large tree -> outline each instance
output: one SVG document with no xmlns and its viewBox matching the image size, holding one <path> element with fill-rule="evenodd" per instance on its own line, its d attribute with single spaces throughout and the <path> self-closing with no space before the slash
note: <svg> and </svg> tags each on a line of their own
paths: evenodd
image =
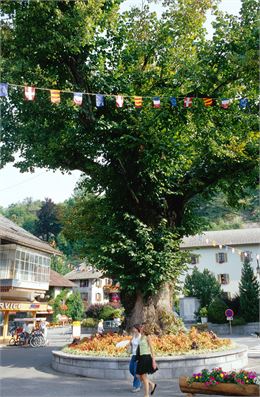
<svg viewBox="0 0 260 397">
<path fill-rule="evenodd" d="M 259 321 L 259 308 L 260 290 L 260 286 L 256 276 L 255 276 L 253 268 L 249 260 L 245 260 L 243 266 L 241 274 L 241 279 L 239 284 L 240 302 L 241 312 L 241 316 L 248 322 Z"/>
<path fill-rule="evenodd" d="M 10 83 L 89 93 L 125 94 L 124 108 L 115 108 L 115 97 L 107 96 L 105 108 L 96 108 L 94 95 L 85 94 L 82 108 L 73 106 L 71 94 L 63 93 L 60 105 L 51 104 L 48 90 L 37 90 L 35 102 L 23 101 L 22 87 L 10 87 L 9 98 L 2 101 L 3 144 L 1 158 L 3 164 L 14 160 L 14 154 L 18 151 L 22 157 L 15 164 L 23 171 L 32 169 L 36 166 L 66 171 L 78 169 L 86 176 L 84 187 L 88 193 L 102 196 L 88 204 L 98 209 L 97 218 L 89 229 L 85 251 L 94 253 L 98 265 L 120 281 L 130 321 L 158 321 L 161 307 L 171 308 L 169 285 L 179 273 L 183 259 L 178 249 L 180 237 L 197 231 L 197 224 L 193 218 L 194 198 L 201 196 L 210 197 L 217 188 L 228 192 L 230 202 L 235 203 L 246 186 L 254 185 L 257 173 L 257 120 L 256 101 L 258 74 L 256 0 L 243 0 L 239 18 L 218 13 L 213 0 L 164 0 L 164 14 L 160 17 L 149 11 L 148 5 L 120 14 L 120 0 L 35 1 L 27 2 L 1 1 L 1 7 L 4 18 L 2 26 L 2 79 Z M 218 102 L 214 107 L 204 107 L 200 98 L 205 97 L 222 98 L 246 96 L 250 101 L 250 107 L 242 111 L 235 100 L 229 109 L 221 109 Z M 212 39 L 207 39 L 203 24 L 210 9 L 216 14 L 215 31 Z M 135 94 L 145 97 L 142 110 L 134 109 L 132 98 Z M 151 96 L 162 96 L 162 109 L 152 109 Z M 194 107 L 183 109 L 184 96 L 194 97 Z M 178 107 L 170 108 L 169 96 L 178 97 Z M 95 244 L 95 235 L 100 237 L 100 244 Z"/>
</svg>

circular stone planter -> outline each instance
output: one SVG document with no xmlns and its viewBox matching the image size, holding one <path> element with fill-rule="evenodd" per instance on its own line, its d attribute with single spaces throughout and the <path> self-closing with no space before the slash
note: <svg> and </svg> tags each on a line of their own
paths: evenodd
<svg viewBox="0 0 260 397">
<path fill-rule="evenodd" d="M 239 370 L 248 364 L 247 346 L 241 345 L 235 348 L 224 351 L 190 355 L 159 357 L 156 358 L 159 369 L 153 376 L 152 374 L 153 379 L 172 379 L 182 375 L 190 375 L 194 372 L 199 371 L 205 368 L 210 369 L 216 367 L 222 367 L 225 372 L 234 369 Z M 55 370 L 65 373 L 79 375 L 92 378 L 103 379 L 119 379 L 123 380 L 132 378 L 129 372 L 129 358 L 103 357 L 82 356 L 65 353 L 61 351 L 53 351 L 52 366 Z"/>
</svg>

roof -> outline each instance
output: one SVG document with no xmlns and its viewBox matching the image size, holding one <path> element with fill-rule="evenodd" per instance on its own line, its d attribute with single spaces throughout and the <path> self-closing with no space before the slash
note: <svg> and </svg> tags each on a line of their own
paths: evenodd
<svg viewBox="0 0 260 397">
<path fill-rule="evenodd" d="M 65 277 L 70 280 L 75 280 L 90 279 L 94 279 L 101 278 L 103 275 L 103 273 L 97 270 L 88 264 L 86 264 L 84 262 L 77 266 L 77 269 L 75 269 L 72 271 L 66 274 Z"/>
<path fill-rule="evenodd" d="M 217 245 L 229 245 L 233 246 L 240 245 L 248 245 L 253 244 L 260 245 L 260 228 L 248 228 L 246 229 L 235 229 L 215 231 L 206 231 L 201 234 L 193 235 L 195 236 L 184 237 L 180 248 L 208 247 L 213 247 Z"/>
<path fill-rule="evenodd" d="M 57 272 L 51 269 L 50 271 L 50 275 L 49 286 L 52 287 L 63 287 L 72 288 L 77 286 L 72 282 Z"/>
<path fill-rule="evenodd" d="M 17 244 L 40 251 L 51 254 L 61 255 L 61 252 L 55 249 L 48 244 L 27 231 L 13 222 L 7 218 L 0 214 L 0 238 L 9 242 L 13 244 Z"/>
</svg>

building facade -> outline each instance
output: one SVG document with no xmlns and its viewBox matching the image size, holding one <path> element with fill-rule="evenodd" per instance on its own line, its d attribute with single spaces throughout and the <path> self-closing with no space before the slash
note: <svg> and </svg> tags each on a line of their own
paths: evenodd
<svg viewBox="0 0 260 397">
<path fill-rule="evenodd" d="M 65 275 L 66 278 L 71 281 L 76 285 L 76 288 L 80 293 L 82 299 L 86 308 L 92 304 L 103 304 L 111 302 L 111 297 L 112 279 L 105 277 L 103 277 L 102 272 L 98 271 L 91 266 L 85 263 L 81 263 L 83 264 L 78 265 L 76 269 Z M 114 297 L 115 301 L 116 299 L 115 295 Z"/>
<path fill-rule="evenodd" d="M 50 266 L 51 255 L 61 255 L 58 251 L 20 227 L 8 219 L 0 215 L 0 342 L 8 339 L 8 331 L 9 323 L 16 317 L 36 317 L 37 312 L 44 312 L 48 311 L 48 304 L 38 301 L 38 298 L 43 299 L 47 290 L 49 289 Z"/>
<path fill-rule="evenodd" d="M 239 291 L 239 282 L 241 278 L 241 272 L 245 257 L 249 260 L 256 274 L 259 273 L 260 241 L 260 228 L 252 228 L 248 229 L 242 229 L 215 231 L 208 231 L 201 234 L 189 237 L 183 239 L 181 246 L 182 249 L 189 250 L 192 254 L 188 272 L 191 273 L 195 265 L 199 271 L 207 269 L 212 272 L 220 283 L 222 290 L 226 293 L 227 297 L 234 297 Z"/>
<path fill-rule="evenodd" d="M 48 295 L 55 299 L 64 289 L 68 290 L 68 295 L 70 295 L 73 291 L 73 289 L 77 287 L 75 283 L 72 282 L 68 279 L 57 272 L 51 269 L 50 270 L 50 275 L 49 286 Z"/>
</svg>

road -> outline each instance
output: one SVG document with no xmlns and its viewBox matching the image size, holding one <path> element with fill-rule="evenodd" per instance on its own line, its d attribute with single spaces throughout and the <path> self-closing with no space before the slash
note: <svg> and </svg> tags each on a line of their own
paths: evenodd
<svg viewBox="0 0 260 397">
<path fill-rule="evenodd" d="M 51 351 L 58 349 L 69 341 L 70 336 L 59 330 L 55 330 L 49 334 L 49 346 L 42 348 L 4 347 L 0 349 L 0 397 L 15 397 L 18 395 L 24 397 L 38 396 L 43 397 L 127 397 L 131 395 L 131 386 L 128 381 L 115 381 L 90 379 L 78 376 L 72 376 L 66 375 L 56 372 L 50 367 L 51 361 Z M 255 370 L 260 374 L 260 340 L 253 337 L 244 337 L 240 338 L 233 338 L 237 343 L 249 345 L 249 361 L 248 368 Z M 163 397 L 184 396 L 179 391 L 176 379 L 172 381 L 159 381 L 155 396 Z M 143 396 L 142 392 L 136 395 Z"/>
</svg>

